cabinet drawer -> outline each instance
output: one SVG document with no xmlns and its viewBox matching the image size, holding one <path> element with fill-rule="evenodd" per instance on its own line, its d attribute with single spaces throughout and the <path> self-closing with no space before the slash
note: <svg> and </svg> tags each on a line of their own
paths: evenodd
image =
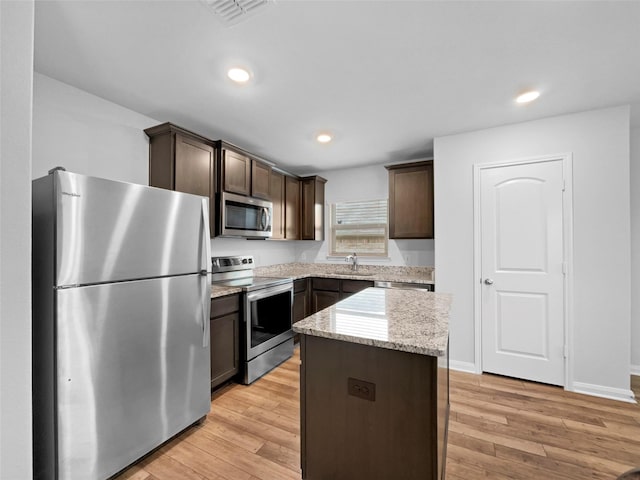
<svg viewBox="0 0 640 480">
<path fill-rule="evenodd" d="M 320 290 L 340 292 L 340 280 L 336 279 L 324 278 L 313 278 L 312 282 L 313 290 Z"/>
<path fill-rule="evenodd" d="M 294 293 L 298 293 L 306 291 L 307 287 L 307 279 L 300 279 L 294 281 Z"/>
<path fill-rule="evenodd" d="M 211 310 L 210 317 L 213 318 L 222 316 L 230 313 L 239 311 L 240 307 L 240 295 L 236 294 L 215 298 L 211 300 Z"/>
<path fill-rule="evenodd" d="M 355 293 L 365 289 L 369 287 L 374 287 L 374 281 L 352 280 L 342 280 L 342 291 L 345 293 Z"/>
</svg>

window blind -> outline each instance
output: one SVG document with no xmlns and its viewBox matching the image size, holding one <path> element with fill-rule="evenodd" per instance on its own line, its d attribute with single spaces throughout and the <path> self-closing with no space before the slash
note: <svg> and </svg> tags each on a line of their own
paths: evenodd
<svg viewBox="0 0 640 480">
<path fill-rule="evenodd" d="M 351 202 L 343 202 L 332 204 L 331 213 L 331 255 L 346 255 L 355 252 L 359 255 L 387 256 L 387 234 L 388 230 L 387 215 L 387 199 L 381 200 L 371 200 Z"/>
</svg>

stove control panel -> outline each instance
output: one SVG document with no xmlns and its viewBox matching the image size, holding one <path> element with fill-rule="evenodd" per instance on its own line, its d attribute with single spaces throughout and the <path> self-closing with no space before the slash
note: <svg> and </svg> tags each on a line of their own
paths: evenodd
<svg viewBox="0 0 640 480">
<path fill-rule="evenodd" d="M 245 256 L 235 256 L 213 257 L 211 258 L 212 264 L 212 273 L 235 271 L 240 270 L 252 270 L 254 267 L 254 258 L 250 254 Z"/>
</svg>

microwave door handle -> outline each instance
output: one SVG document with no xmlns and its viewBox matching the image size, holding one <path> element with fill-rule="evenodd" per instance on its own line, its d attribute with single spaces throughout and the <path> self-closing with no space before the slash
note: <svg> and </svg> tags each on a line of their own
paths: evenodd
<svg viewBox="0 0 640 480">
<path fill-rule="evenodd" d="M 267 231 L 271 230 L 271 217 L 269 213 L 270 212 L 269 208 L 264 207 L 266 220 L 265 223 L 265 231 Z"/>
<path fill-rule="evenodd" d="M 261 231 L 265 231 L 268 224 L 268 209 L 264 206 L 262 209 L 260 225 L 261 229 Z"/>
</svg>

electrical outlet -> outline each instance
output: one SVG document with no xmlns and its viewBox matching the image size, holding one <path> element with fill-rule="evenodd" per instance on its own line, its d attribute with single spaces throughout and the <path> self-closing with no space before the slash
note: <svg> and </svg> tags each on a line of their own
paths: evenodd
<svg viewBox="0 0 640 480">
<path fill-rule="evenodd" d="M 356 397 L 371 401 L 375 401 L 375 384 L 373 383 L 364 381 L 349 377 L 348 380 L 348 394 Z"/>
</svg>

